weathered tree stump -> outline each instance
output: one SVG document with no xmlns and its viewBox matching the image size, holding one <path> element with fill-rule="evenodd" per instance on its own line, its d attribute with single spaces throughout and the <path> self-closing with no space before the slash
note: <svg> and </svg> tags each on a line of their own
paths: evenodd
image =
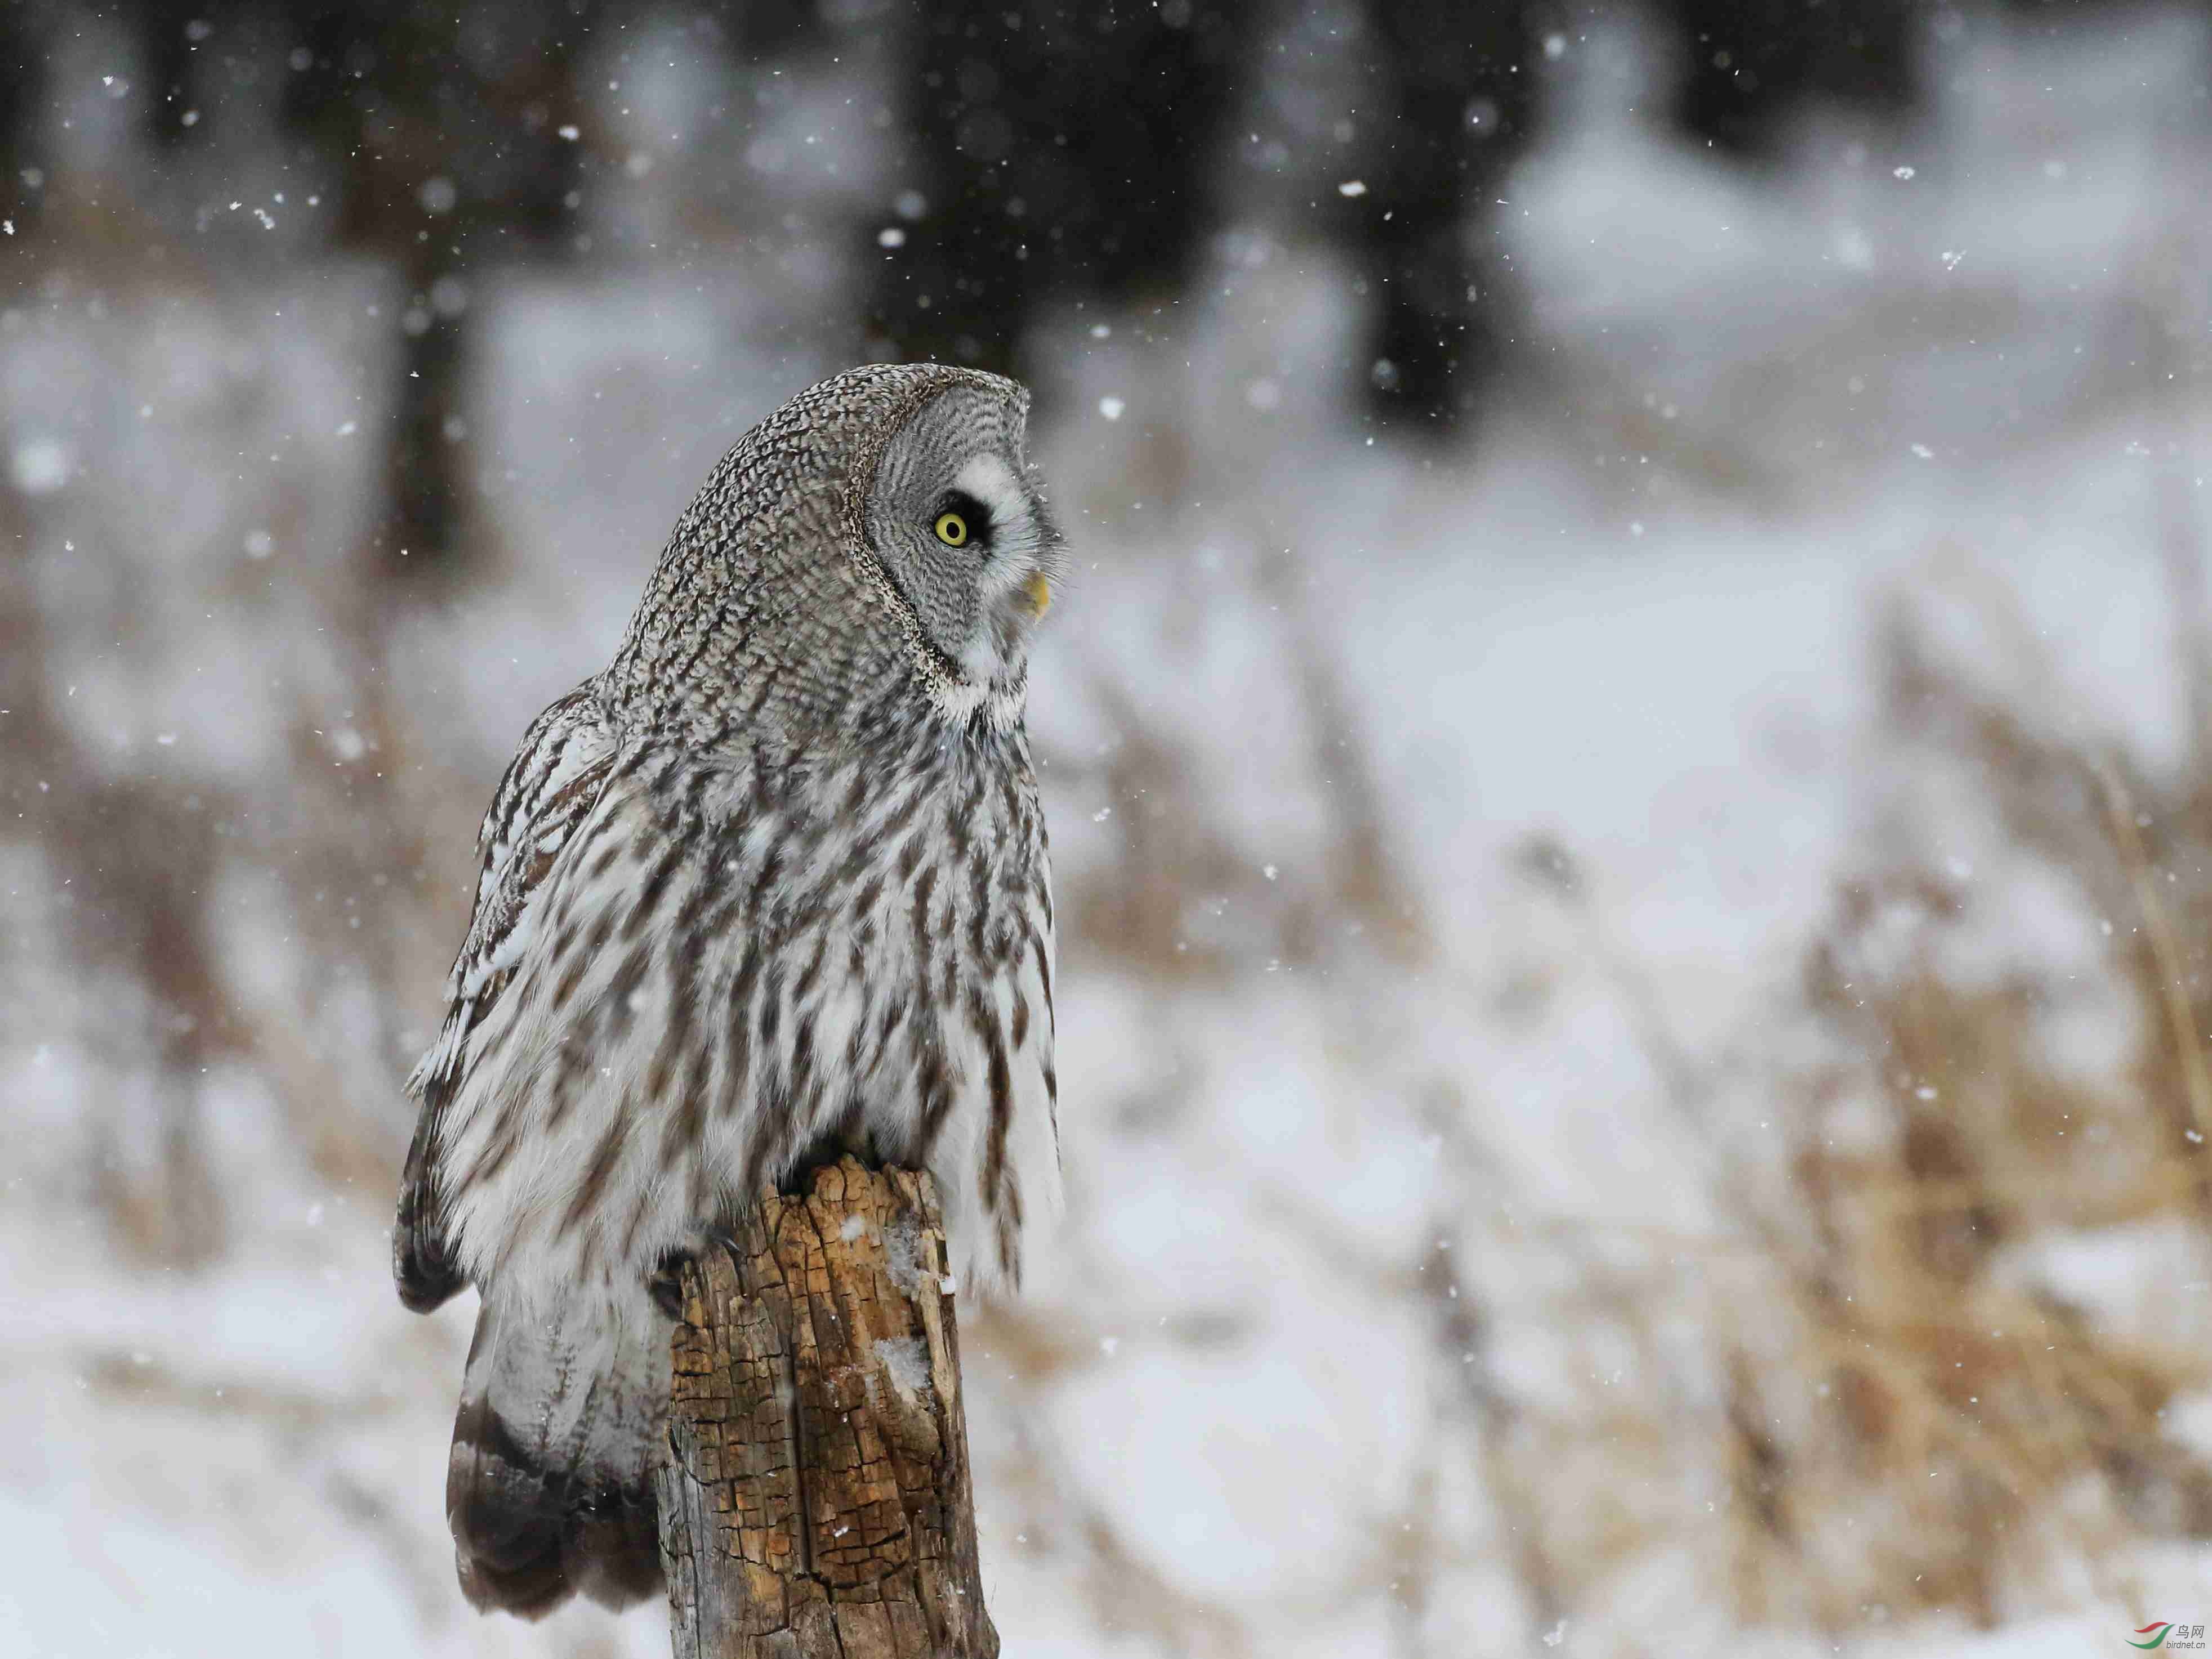
<svg viewBox="0 0 2212 1659">
<path fill-rule="evenodd" d="M 995 1659 L 1000 1645 L 984 1605 L 978 1563 L 955 1318 L 940 1210 L 927 1176 L 896 1168 L 873 1172 L 849 1156 L 814 1171 L 805 1196 L 769 1196 L 744 1218 L 727 1249 L 711 1249 L 682 1272 L 683 1319 L 673 1340 L 668 1455 L 656 1481 L 675 1659 Z"/>
</svg>

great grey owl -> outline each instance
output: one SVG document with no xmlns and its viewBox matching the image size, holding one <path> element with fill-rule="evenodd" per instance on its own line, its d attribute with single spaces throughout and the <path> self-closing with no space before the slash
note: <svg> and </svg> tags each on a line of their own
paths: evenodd
<svg viewBox="0 0 2212 1659">
<path fill-rule="evenodd" d="M 449 978 L 442 1030 L 410 1080 L 422 1102 L 398 1200 L 394 1276 L 407 1306 L 428 1311 L 471 1283 L 482 1297 L 452 1448 L 447 1500 L 462 1588 L 474 1604 L 537 1616 L 579 1590 L 615 1606 L 654 1592 L 661 1579 L 651 1475 L 665 1411 L 670 1326 L 652 1291 L 656 1277 L 765 1188 L 841 1143 L 933 1174 L 958 1276 L 986 1289 L 1018 1279 L 1023 1222 L 1058 1206 L 1053 918 L 1043 823 L 1024 724 L 1029 643 L 1057 580 L 1060 541 L 1024 456 L 1027 392 L 994 374 L 935 366 L 872 366 L 848 371 L 794 397 L 728 452 L 678 521 L 611 666 L 550 706 L 528 730 L 483 818 L 473 920 Z"/>
</svg>

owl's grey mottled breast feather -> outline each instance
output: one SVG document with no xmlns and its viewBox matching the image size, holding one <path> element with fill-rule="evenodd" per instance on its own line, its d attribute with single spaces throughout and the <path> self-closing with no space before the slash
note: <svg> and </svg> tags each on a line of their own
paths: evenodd
<svg viewBox="0 0 2212 1659">
<path fill-rule="evenodd" d="M 611 667 L 550 706 L 528 732 L 484 818 L 474 919 L 451 975 L 441 1034 L 411 1080 L 423 1099 L 395 1230 L 395 1275 L 409 1306 L 433 1308 L 468 1282 L 482 1294 L 447 1488 L 464 1588 L 478 1604 L 537 1613 L 579 1589 L 616 1603 L 653 1589 L 649 1474 L 666 1389 L 667 1328 L 648 1291 L 663 1264 L 827 1148 L 858 1142 L 936 1176 L 960 1275 L 984 1287 L 1017 1281 L 1024 1223 L 1058 1204 L 1053 917 L 1044 826 L 1022 722 L 1030 633 L 1048 604 L 1060 543 L 1022 451 L 1027 394 L 998 377 L 933 366 L 877 366 L 836 377 L 791 400 L 730 451 L 680 519 Z"/>
</svg>

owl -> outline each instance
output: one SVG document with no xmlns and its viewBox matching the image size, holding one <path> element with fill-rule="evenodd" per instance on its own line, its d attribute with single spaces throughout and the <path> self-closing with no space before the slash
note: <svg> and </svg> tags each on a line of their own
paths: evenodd
<svg viewBox="0 0 2212 1659">
<path fill-rule="evenodd" d="M 483 817 L 473 919 L 450 976 L 441 1029 L 409 1082 L 422 1103 L 398 1200 L 393 1267 L 402 1301 L 426 1312 L 471 1284 L 481 1298 L 451 1450 L 447 1501 L 462 1589 L 477 1606 L 538 1616 L 578 1591 L 617 1607 L 660 1587 L 652 1471 L 665 1431 L 672 1268 L 768 1188 L 843 1146 L 931 1172 L 941 1195 L 956 1274 L 983 1291 L 1018 1282 L 1024 1224 L 1058 1206 L 1054 926 L 1046 834 L 1024 724 L 1029 647 L 1058 580 L 1062 544 L 1024 453 L 1028 393 L 1005 378 L 950 367 L 874 365 L 842 374 L 793 398 L 726 454 L 677 524 L 611 665 L 545 708 L 527 731 Z"/>
</svg>

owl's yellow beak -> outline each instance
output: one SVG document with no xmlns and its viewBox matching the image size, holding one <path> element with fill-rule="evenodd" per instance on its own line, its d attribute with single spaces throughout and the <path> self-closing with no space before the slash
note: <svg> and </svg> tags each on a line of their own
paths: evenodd
<svg viewBox="0 0 2212 1659">
<path fill-rule="evenodd" d="M 1051 601 L 1049 586 L 1044 573 L 1039 571 L 1032 574 L 1024 586 L 1024 591 L 1036 617 L 1042 619 L 1048 610 Z"/>
</svg>

